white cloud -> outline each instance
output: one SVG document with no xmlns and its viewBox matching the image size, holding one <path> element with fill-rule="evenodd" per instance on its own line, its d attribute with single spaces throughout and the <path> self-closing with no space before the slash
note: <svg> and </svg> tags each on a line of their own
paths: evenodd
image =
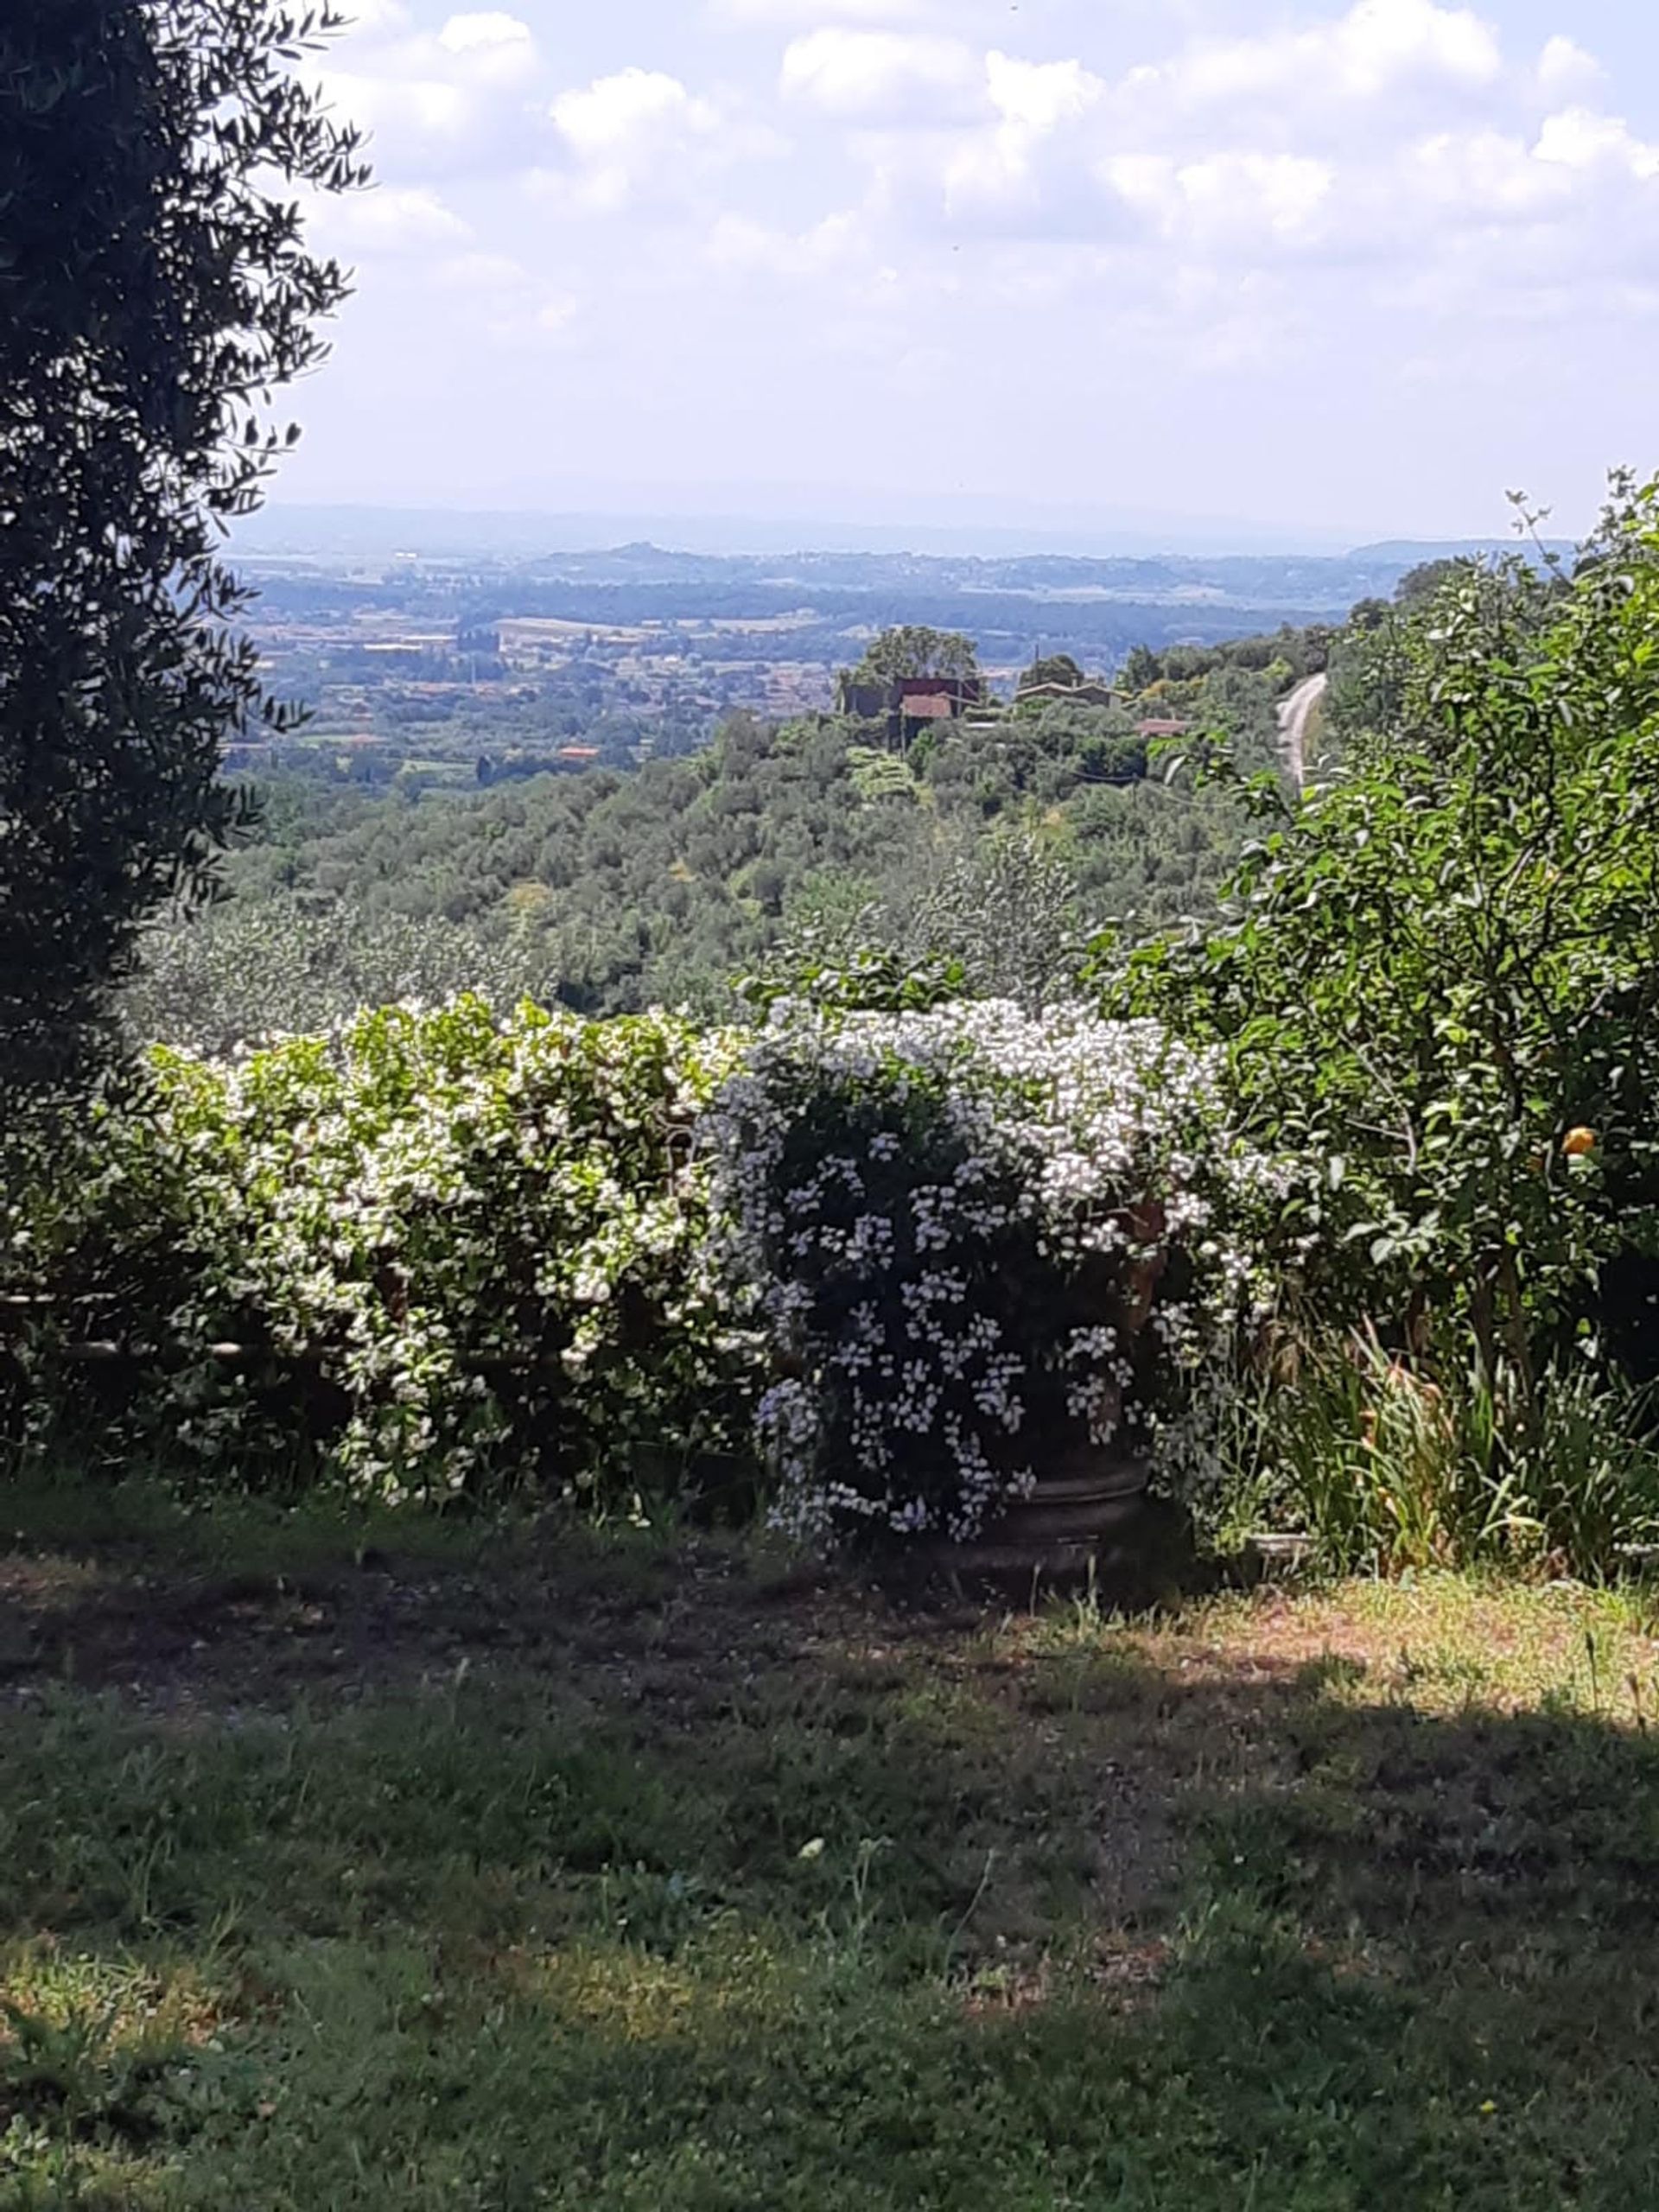
<svg viewBox="0 0 1659 2212">
<path fill-rule="evenodd" d="M 435 35 L 415 30 L 402 6 L 376 4 L 360 15 L 352 32 L 332 48 L 315 74 L 339 116 L 367 130 L 372 136 L 371 159 L 389 175 L 435 164 L 448 169 L 467 166 L 476 156 L 487 167 L 508 159 L 521 142 L 524 91 L 542 67 L 534 35 L 525 22 L 499 10 L 451 16 Z"/>
<path fill-rule="evenodd" d="M 1639 140 L 1623 119 L 1575 107 L 1547 118 L 1534 141 L 1516 133 L 1492 131 L 1436 135 L 1412 149 L 1402 171 L 1408 197 L 1427 200 L 1440 225 L 1452 226 L 1548 220 L 1567 230 L 1556 249 L 1584 265 L 1618 257 L 1627 245 L 1638 248 L 1659 210 L 1652 188 L 1659 184 L 1659 148 Z"/>
<path fill-rule="evenodd" d="M 1176 177 L 1186 214 L 1196 230 L 1212 242 L 1235 236 L 1264 235 L 1280 242 L 1293 242 L 1310 237 L 1332 191 L 1336 174 L 1327 163 L 1304 156 L 1248 153 L 1220 153 L 1180 168 Z"/>
<path fill-rule="evenodd" d="M 1107 86 L 1076 59 L 1036 65 L 993 50 L 986 58 L 986 89 L 989 105 L 999 119 L 989 129 L 972 134 L 948 162 L 944 179 L 946 205 L 954 213 L 980 207 L 987 212 L 1028 208 L 1039 193 L 1039 170 L 1051 142 L 1081 123 L 1105 94 Z"/>
<path fill-rule="evenodd" d="M 446 289 L 468 292 L 500 293 L 522 289 L 531 281 L 522 263 L 510 255 L 487 251 L 475 251 L 450 257 L 433 265 L 433 280 Z"/>
<path fill-rule="evenodd" d="M 446 53 L 456 56 L 474 76 L 494 82 L 512 82 L 532 73 L 537 63 L 537 44 L 528 24 L 499 10 L 454 15 L 443 24 L 437 35 L 437 43 Z"/>
<path fill-rule="evenodd" d="M 865 23 L 886 27 L 938 20 L 940 11 L 937 0 L 710 0 L 709 14 L 721 25 L 765 28 L 835 22 Z"/>
<path fill-rule="evenodd" d="M 1440 7 L 1432 0 L 1363 0 L 1320 40 L 1319 33 L 1310 35 L 1338 90 L 1365 98 L 1402 80 L 1421 76 L 1436 77 L 1466 85 L 1489 84 L 1502 71 L 1502 53 L 1494 30 L 1470 10 Z"/>
<path fill-rule="evenodd" d="M 1079 56 L 1041 60 L 995 50 L 976 56 L 959 40 L 823 26 L 790 45 L 784 63 L 785 91 L 855 131 L 888 125 L 884 135 L 848 143 L 870 167 L 872 196 L 926 231 L 1116 245 L 1137 220 L 1164 240 L 1259 242 L 1275 257 L 1292 245 L 1340 251 L 1344 220 L 1356 212 L 1373 250 L 1377 175 L 1434 130 L 1487 128 L 1521 90 L 1491 26 L 1471 8 L 1435 0 L 1353 0 L 1339 15 L 1249 37 L 1199 37 L 1110 81 Z"/>
<path fill-rule="evenodd" d="M 586 160 L 602 161 L 640 144 L 658 141 L 665 134 L 712 131 L 718 119 L 709 104 L 694 98 L 681 81 L 665 73 L 633 67 L 596 80 L 586 88 L 561 94 L 551 105 L 551 117 L 576 152 Z"/>
<path fill-rule="evenodd" d="M 1463 134 L 1438 133 L 1410 149 L 1402 165 L 1402 181 L 1408 200 L 1429 202 L 1434 221 L 1442 226 L 1535 219 L 1560 200 L 1566 180 L 1541 166 L 1524 137 L 1491 130 Z"/>
<path fill-rule="evenodd" d="M 423 188 L 379 186 L 360 194 L 319 200 L 312 219 L 316 236 L 332 251 L 343 253 L 372 252 L 391 253 L 416 252 L 469 238 L 470 226 L 432 191 Z"/>
<path fill-rule="evenodd" d="M 1084 116 L 1106 91 L 1104 83 L 1076 59 L 1039 64 L 1015 59 L 994 50 L 985 59 L 989 98 L 1007 126 L 1038 138 Z"/>
<path fill-rule="evenodd" d="M 1101 168 L 1105 182 L 1165 236 L 1201 245 L 1209 249 L 1254 241 L 1287 245 L 1311 238 L 1332 190 L 1336 174 L 1327 163 L 1306 157 L 1249 152 L 1220 152 L 1184 163 L 1160 155 L 1109 157 Z"/>
<path fill-rule="evenodd" d="M 321 82 L 335 113 L 372 133 L 377 156 L 386 156 L 394 168 L 410 153 L 429 153 L 439 147 L 447 152 L 461 145 L 473 132 L 479 120 L 477 106 L 462 87 L 439 79 L 400 78 L 334 70 L 325 72 Z"/>
<path fill-rule="evenodd" d="M 711 266 L 724 272 L 789 279 L 817 278 L 827 270 L 850 263 L 863 242 L 860 219 L 851 212 L 830 215 L 804 232 L 791 232 L 746 215 L 729 212 L 718 218 L 709 236 L 705 255 Z"/>
<path fill-rule="evenodd" d="M 1465 90 L 1491 85 L 1503 73 L 1503 54 L 1492 28 L 1468 9 L 1440 6 L 1435 0 L 1359 0 L 1344 16 L 1306 29 L 1269 33 L 1255 38 L 1199 41 L 1166 63 L 1136 70 L 1129 83 L 1138 96 L 1160 93 L 1179 105 L 1213 106 L 1288 99 L 1296 102 L 1373 100 L 1403 86 L 1429 83 Z"/>
<path fill-rule="evenodd" d="M 1586 92 L 1599 86 L 1605 74 L 1599 61 L 1569 36 L 1558 35 L 1549 38 L 1540 58 L 1537 71 L 1538 86 L 1545 99 L 1554 100 Z"/>
<path fill-rule="evenodd" d="M 549 112 L 573 161 L 569 186 L 577 202 L 600 213 L 618 211 L 672 169 L 689 153 L 711 142 L 721 126 L 719 112 L 710 102 L 692 94 L 682 81 L 667 73 L 633 67 L 557 96 Z M 557 180 L 542 180 L 556 191 Z"/>
<path fill-rule="evenodd" d="M 1659 147 L 1639 141 L 1624 120 L 1576 107 L 1549 117 L 1542 125 L 1535 151 L 1536 160 L 1579 172 L 1620 171 L 1644 183 L 1659 177 Z"/>
<path fill-rule="evenodd" d="M 410 28 L 411 21 L 409 10 L 400 0 L 353 0 L 347 10 L 347 35 L 354 39 L 405 33 Z"/>
<path fill-rule="evenodd" d="M 584 302 L 573 293 L 538 291 L 534 286 L 518 285 L 481 294 L 477 302 L 477 331 L 497 343 L 499 349 L 518 354 L 568 352 L 582 328 Z"/>
<path fill-rule="evenodd" d="M 958 39 L 926 34 L 823 27 L 792 41 L 783 57 L 781 84 L 785 97 L 808 104 L 830 117 L 854 124 L 944 122 L 973 115 L 984 101 L 984 64 L 969 46 Z"/>
</svg>

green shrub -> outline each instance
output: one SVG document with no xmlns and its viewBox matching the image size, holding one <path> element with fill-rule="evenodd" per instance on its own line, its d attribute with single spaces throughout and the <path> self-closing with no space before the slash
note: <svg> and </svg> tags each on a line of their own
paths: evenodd
<svg viewBox="0 0 1659 2212">
<path fill-rule="evenodd" d="M 1290 804 L 1276 784 L 1255 791 L 1265 825 L 1233 885 L 1225 921 L 1119 959 L 1103 944 L 1107 1011 L 1160 1018 L 1195 1045 L 1221 1048 L 1232 1107 L 1246 1131 L 1323 1166 L 1281 1243 L 1285 1280 L 1326 1323 L 1373 1324 L 1393 1348 L 1420 1353 L 1453 1343 L 1493 1389 L 1501 1362 L 1526 1403 L 1580 1333 L 1600 1327 L 1605 1268 L 1620 1255 L 1659 1253 L 1659 488 L 1624 497 L 1571 580 L 1524 563 L 1459 564 L 1427 603 L 1376 639 L 1371 728 L 1350 731 L 1341 779 Z"/>
<path fill-rule="evenodd" d="M 697 1117 L 733 1059 L 733 1041 L 659 1014 L 595 1023 L 527 1007 L 505 1023 L 474 998 L 432 1013 L 390 1008 L 360 1019 L 335 1039 L 293 1039 L 226 1065 L 158 1048 L 133 1083 L 98 1106 L 68 1147 L 36 1148 L 20 1190 L 15 1171 L 9 1271 L 15 1288 L 49 1291 L 60 1300 L 24 1356 L 29 1435 L 43 1444 L 85 1392 L 85 1375 L 65 1365 L 63 1338 L 95 1325 L 143 1355 L 123 1382 L 107 1436 L 111 1451 L 180 1446 L 219 1478 L 305 1473 L 375 1499 L 443 1498 L 495 1478 L 536 1481 L 606 1504 L 739 1449 L 747 1430 L 751 1348 L 714 1268 L 707 1167 L 695 1149 Z M 239 1363 L 215 1352 L 226 1342 L 246 1348 Z"/>
<path fill-rule="evenodd" d="M 1035 1016 L 998 1001 L 860 1011 L 824 1002 L 780 1001 L 712 1116 L 741 1272 L 759 1286 L 779 1375 L 760 1406 L 760 1425 L 780 1481 L 779 1519 L 798 1535 L 976 1535 L 1040 1475 L 1085 1452 L 1167 1453 L 1185 1429 L 1169 1418 L 1255 1289 L 1239 1224 L 1283 1187 L 1266 1160 L 1230 1140 L 1208 1063 L 1149 1023 L 1109 1025 L 1073 1007 Z"/>
</svg>

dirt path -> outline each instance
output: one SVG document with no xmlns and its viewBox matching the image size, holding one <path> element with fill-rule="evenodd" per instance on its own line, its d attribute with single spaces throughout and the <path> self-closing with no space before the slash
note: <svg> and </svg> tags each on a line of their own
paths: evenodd
<svg viewBox="0 0 1659 2212">
<path fill-rule="evenodd" d="M 1327 693 L 1329 679 L 1325 672 L 1306 678 L 1278 708 L 1281 738 L 1287 765 L 1299 791 L 1306 786 L 1306 736 L 1313 715 Z"/>
</svg>

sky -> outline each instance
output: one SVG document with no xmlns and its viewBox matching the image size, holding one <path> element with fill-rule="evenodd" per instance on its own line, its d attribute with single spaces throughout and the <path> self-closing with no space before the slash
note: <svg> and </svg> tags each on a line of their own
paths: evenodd
<svg viewBox="0 0 1659 2212">
<path fill-rule="evenodd" d="M 329 365 L 292 397 L 305 432 L 280 491 L 290 501 L 812 519 L 896 530 L 944 522 L 1039 536 L 1124 527 L 1319 544 L 1500 529 L 1507 490 L 1526 489 L 1572 534 L 1591 521 L 1610 465 L 1659 467 L 1659 0 L 533 0 L 460 13 L 428 0 L 356 0 L 357 22 L 312 64 L 337 111 L 367 128 L 374 188 L 312 209 L 312 237 L 356 268 Z"/>
</svg>

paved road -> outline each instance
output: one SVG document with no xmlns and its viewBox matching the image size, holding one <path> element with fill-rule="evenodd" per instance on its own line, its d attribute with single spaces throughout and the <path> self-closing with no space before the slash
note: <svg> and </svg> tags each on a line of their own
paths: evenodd
<svg viewBox="0 0 1659 2212">
<path fill-rule="evenodd" d="M 1287 766 L 1300 791 L 1306 782 L 1305 744 L 1307 728 L 1313 713 L 1326 692 L 1329 678 L 1322 673 L 1308 677 L 1293 691 L 1278 709 L 1281 737 Z"/>
</svg>

